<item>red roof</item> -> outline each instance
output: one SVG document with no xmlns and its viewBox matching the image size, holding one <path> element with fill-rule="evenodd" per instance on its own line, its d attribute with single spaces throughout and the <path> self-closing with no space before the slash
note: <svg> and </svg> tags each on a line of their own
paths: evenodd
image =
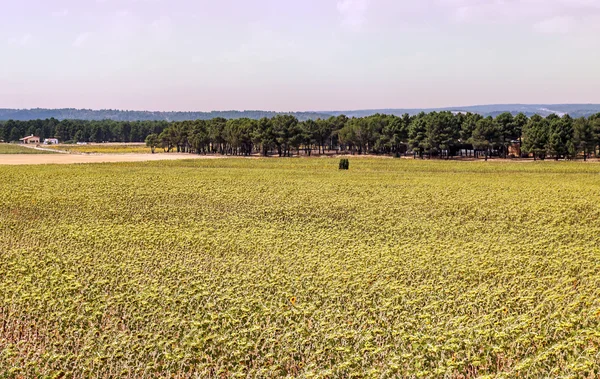
<svg viewBox="0 0 600 379">
<path fill-rule="evenodd" d="M 31 135 L 32 136 L 28 136 L 20 139 L 21 140 L 26 140 L 30 139 L 35 138 L 39 139 L 39 137 Z"/>
</svg>

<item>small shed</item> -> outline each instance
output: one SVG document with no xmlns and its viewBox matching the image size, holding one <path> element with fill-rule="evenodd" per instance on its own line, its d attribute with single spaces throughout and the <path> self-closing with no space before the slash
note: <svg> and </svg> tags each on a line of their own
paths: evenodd
<svg viewBox="0 0 600 379">
<path fill-rule="evenodd" d="M 508 154 L 517 157 L 521 157 L 521 142 L 518 140 L 513 140 L 508 147 Z"/>
<path fill-rule="evenodd" d="M 40 137 L 32 135 L 19 139 L 19 141 L 23 144 L 39 144 L 40 142 Z"/>
<path fill-rule="evenodd" d="M 58 139 L 54 138 L 46 138 L 44 141 L 44 145 L 54 145 L 59 143 Z"/>
</svg>

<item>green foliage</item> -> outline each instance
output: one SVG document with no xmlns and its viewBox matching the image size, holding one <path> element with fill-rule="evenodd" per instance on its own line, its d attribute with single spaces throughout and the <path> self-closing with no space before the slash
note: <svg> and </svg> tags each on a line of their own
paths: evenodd
<svg viewBox="0 0 600 379">
<path fill-rule="evenodd" d="M 545 156 L 546 149 L 549 138 L 549 121 L 539 116 L 533 116 L 523 129 L 523 151 L 533 153 L 535 157 L 539 157 L 543 159 Z"/>
<path fill-rule="evenodd" d="M 593 151 L 596 145 L 597 141 L 592 125 L 591 121 L 584 118 L 579 118 L 574 121 L 573 126 L 573 143 L 578 151 L 582 151 L 584 154 L 584 159 L 587 159 L 588 154 Z"/>
<path fill-rule="evenodd" d="M 151 148 L 151 152 L 153 153 L 155 152 L 155 148 L 159 145 L 159 138 L 157 134 L 153 133 L 146 137 L 145 142 L 146 146 Z"/>
<path fill-rule="evenodd" d="M 21 133 L 18 128 L 14 127 L 13 127 L 10 129 L 10 133 L 8 138 L 8 142 L 17 142 L 24 134 Z"/>
<path fill-rule="evenodd" d="M 549 125 L 548 135 L 547 152 L 548 154 L 553 156 L 557 159 L 562 157 L 575 155 L 575 146 L 573 142 L 573 120 L 568 116 L 552 119 Z"/>
<path fill-rule="evenodd" d="M 347 159 L 341 159 L 339 163 L 339 169 L 342 170 L 349 170 L 349 160 Z"/>
<path fill-rule="evenodd" d="M 495 147 L 499 144 L 501 137 L 501 127 L 490 117 L 478 120 L 470 140 L 474 147 L 478 149 L 487 151 Z"/>
<path fill-rule="evenodd" d="M 467 113 L 464 117 L 462 121 L 461 127 L 461 131 L 459 133 L 462 141 L 469 141 L 472 137 L 478 123 L 483 117 L 478 114 Z"/>
<path fill-rule="evenodd" d="M 42 138 L 57 137 L 60 141 L 142 143 L 151 135 L 157 136 L 148 147 L 152 150 L 161 146 L 165 152 L 178 152 L 204 154 L 282 156 L 321 154 L 326 152 L 356 154 L 382 154 L 399 156 L 412 150 L 415 154 L 447 158 L 464 154 L 506 157 L 511 146 L 520 143 L 526 153 L 534 153 L 536 157 L 573 158 L 582 155 L 597 154 L 600 142 L 600 117 L 594 115 L 589 117 L 587 126 L 580 123 L 577 130 L 570 116 L 559 117 L 553 114 L 544 118 L 536 115 L 529 119 L 523 114 L 502 113 L 495 118 L 469 113 L 463 114 L 444 111 L 401 116 L 376 114 L 360 118 L 341 115 L 324 119 L 301 121 L 291 114 L 277 114 L 270 118 L 254 119 L 237 117 L 228 119 L 219 117 L 208 120 L 180 121 L 168 122 L 163 121 L 119 122 L 111 120 L 94 121 L 49 119 L 43 120 L 0 122 L 0 133 L 3 140 L 17 140 L 24 135 L 35 134 Z M 590 130 L 581 130 L 584 125 Z"/>
</svg>

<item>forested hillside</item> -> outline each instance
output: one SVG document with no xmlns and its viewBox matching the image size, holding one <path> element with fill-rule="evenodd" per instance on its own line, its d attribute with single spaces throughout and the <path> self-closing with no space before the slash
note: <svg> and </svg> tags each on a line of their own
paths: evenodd
<svg viewBox="0 0 600 379">
<path fill-rule="evenodd" d="M 139 111 L 118 110 L 62 109 L 0 109 L 0 120 L 18 120 L 23 121 L 52 118 L 60 120 L 68 119 L 75 120 L 103 120 L 126 121 L 174 121 L 207 120 L 218 118 L 234 119 L 243 118 L 255 119 L 272 118 L 278 115 L 293 115 L 301 121 L 312 119 L 324 119 L 332 116 L 365 117 L 377 114 L 387 114 L 399 116 L 406 114 L 413 116 L 422 112 L 426 113 L 448 111 L 455 113 L 476 113 L 485 117 L 490 116 L 495 117 L 506 112 L 516 115 L 522 113 L 530 117 L 536 114 L 546 117 L 551 114 L 561 115 L 568 114 L 572 117 L 587 117 L 600 112 L 600 105 L 596 104 L 535 104 L 531 105 L 515 104 L 504 104 L 502 105 L 486 105 L 461 107 L 427 108 L 381 109 L 311 112 L 278 112 L 254 110 L 238 111 L 179 112 Z"/>
<path fill-rule="evenodd" d="M 40 119 L 53 118 L 60 120 L 68 119 L 75 120 L 91 120 L 138 121 L 174 121 L 197 120 L 208 120 L 221 117 L 228 119 L 246 118 L 257 119 L 266 117 L 271 118 L 281 114 L 292 114 L 300 120 L 323 118 L 332 116 L 329 114 L 314 112 L 304 112 L 282 113 L 267 111 L 223 111 L 201 112 L 169 112 L 147 111 L 107 110 L 71 109 L 0 109 L 0 120 L 17 120 L 24 121 Z"/>
<path fill-rule="evenodd" d="M 537 114 L 545 117 L 552 114 L 560 116 L 567 114 L 574 118 L 581 117 L 588 117 L 600 112 L 600 105 L 596 104 L 501 104 L 497 105 L 486 105 L 459 107 L 433 108 L 427 109 L 389 109 L 348 111 L 337 112 L 339 111 L 325 112 L 331 115 L 336 116 L 344 114 L 349 117 L 364 117 L 373 115 L 378 113 L 389 114 L 400 116 L 406 113 L 412 115 L 416 115 L 422 112 L 427 113 L 449 111 L 455 113 L 476 113 L 484 117 L 490 116 L 495 117 L 504 113 L 510 113 L 514 116 L 522 113 L 529 117 L 531 117 Z"/>
</svg>

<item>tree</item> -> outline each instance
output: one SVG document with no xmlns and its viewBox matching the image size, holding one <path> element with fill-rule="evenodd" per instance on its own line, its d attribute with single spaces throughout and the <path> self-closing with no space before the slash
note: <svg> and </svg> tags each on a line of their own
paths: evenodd
<svg viewBox="0 0 600 379">
<path fill-rule="evenodd" d="M 209 121 L 208 127 L 209 137 L 211 141 L 212 151 L 222 154 L 224 153 L 224 142 L 223 132 L 225 128 L 227 121 L 225 118 L 218 117 L 220 118 L 215 118 Z"/>
<path fill-rule="evenodd" d="M 448 158 L 451 154 L 451 150 L 456 143 L 460 134 L 460 127 L 455 116 L 450 112 L 432 112 L 425 117 L 427 121 L 426 120 L 425 141 L 424 146 L 429 150 L 430 156 L 432 155 L 445 154 Z"/>
<path fill-rule="evenodd" d="M 54 137 L 60 141 L 68 141 L 70 138 L 68 130 L 68 124 L 65 122 L 60 122 L 56 127 Z"/>
<path fill-rule="evenodd" d="M 300 150 L 301 146 L 310 144 L 310 137 L 306 131 L 303 123 L 296 123 L 293 127 L 291 131 L 289 141 L 290 147 L 297 149 L 297 154 L 300 155 Z"/>
<path fill-rule="evenodd" d="M 161 132 L 158 138 L 159 140 L 159 145 L 162 147 L 164 152 L 169 152 L 172 150 L 173 146 L 169 132 L 170 127 Z"/>
<path fill-rule="evenodd" d="M 502 149 L 502 155 L 505 159 L 508 154 L 508 147 L 512 140 L 519 138 L 519 133 L 517 133 L 513 115 L 509 112 L 505 112 L 497 116 L 495 120 L 498 126 L 498 130 L 500 137 L 500 145 Z"/>
<path fill-rule="evenodd" d="M 339 144 L 340 151 L 346 151 L 350 150 L 353 154 L 356 144 L 357 144 L 356 129 L 352 120 L 350 120 L 343 128 L 336 132 Z"/>
<path fill-rule="evenodd" d="M 98 124 L 94 124 L 91 128 L 90 137 L 90 141 L 98 143 L 104 141 L 104 134 L 102 126 Z"/>
<path fill-rule="evenodd" d="M 349 119 L 346 115 L 340 115 L 336 117 L 332 117 L 328 119 L 330 133 L 328 139 L 328 146 L 327 144 L 329 150 L 334 150 L 339 143 L 338 138 L 338 132 L 348 123 Z"/>
<path fill-rule="evenodd" d="M 469 149 L 473 146 L 467 146 L 472 143 L 473 132 L 476 130 L 477 124 L 479 120 L 484 119 L 481 115 L 468 112 L 462 119 L 461 128 L 459 134 L 460 139 L 459 142 L 463 145 L 465 149 Z"/>
<path fill-rule="evenodd" d="M 130 142 L 131 130 L 132 128 L 130 123 L 128 122 L 122 122 L 120 126 L 120 133 L 119 138 L 121 142 Z"/>
<path fill-rule="evenodd" d="M 338 134 L 340 141 L 348 145 L 352 148 L 356 148 L 359 155 L 360 154 L 367 153 L 373 148 L 378 137 L 376 122 L 373 122 L 373 118 L 352 118 L 339 130 Z M 372 117 L 379 117 L 379 114 Z"/>
<path fill-rule="evenodd" d="M 406 115 L 409 121 L 405 123 L 405 117 L 402 118 L 394 116 L 389 116 L 379 132 L 380 137 L 377 143 L 376 148 L 381 151 L 387 153 L 392 153 L 398 156 L 401 153 L 406 152 L 406 143 L 408 139 L 408 127 L 410 123 L 410 116 Z"/>
<path fill-rule="evenodd" d="M 523 129 L 523 151 L 527 153 L 532 153 L 535 161 L 538 157 L 544 160 L 549 134 L 549 124 L 548 119 L 545 119 L 538 115 L 535 115 L 530 118 L 528 122 Z"/>
<path fill-rule="evenodd" d="M 470 141 L 476 150 L 483 150 L 485 154 L 486 161 L 490 155 L 491 157 L 490 150 L 491 150 L 500 143 L 502 133 L 500 127 L 491 117 L 487 117 L 478 121 Z"/>
<path fill-rule="evenodd" d="M 289 142 L 292 132 L 295 128 L 298 123 L 298 121 L 296 117 L 289 115 L 278 115 L 271 120 L 273 133 L 275 137 L 275 144 L 277 148 L 279 156 L 291 156 L 290 146 Z"/>
<path fill-rule="evenodd" d="M 138 142 L 142 140 L 140 126 L 140 122 L 136 122 L 131 125 L 131 129 L 129 137 L 129 141 L 134 142 Z"/>
<path fill-rule="evenodd" d="M 153 133 L 153 134 L 148 135 L 145 140 L 146 146 L 151 148 L 152 155 L 153 153 L 154 155 L 156 146 L 158 146 L 159 142 L 159 138 L 158 135 Z"/>
<path fill-rule="evenodd" d="M 260 151 L 263 156 L 268 156 L 269 152 L 276 143 L 271 120 L 267 118 L 262 118 L 256 122 L 255 127 L 251 134 L 251 137 L 254 144 L 260 146 Z"/>
<path fill-rule="evenodd" d="M 519 113 L 513 118 L 514 131 L 516 135 L 518 140 L 522 143 L 522 139 L 523 129 L 528 122 L 529 120 L 527 116 L 523 113 Z"/>
<path fill-rule="evenodd" d="M 8 140 L 12 142 L 17 141 L 21 138 L 21 134 L 18 128 L 17 127 L 13 127 L 10 131 L 10 134 Z"/>
<path fill-rule="evenodd" d="M 319 150 L 318 154 L 325 153 L 325 147 L 332 134 L 332 129 L 333 123 L 328 120 L 319 119 L 316 121 L 317 125 L 317 129 L 315 135 L 315 139 L 318 145 Z"/>
<path fill-rule="evenodd" d="M 426 114 L 422 111 L 412 122 L 409 128 L 409 145 L 414 149 L 412 150 L 422 158 L 425 151 L 428 146 L 426 144 L 426 131 L 427 127 Z"/>
<path fill-rule="evenodd" d="M 226 151 L 234 155 L 242 154 L 245 155 L 250 155 L 252 150 L 251 132 L 254 126 L 253 120 L 245 118 L 243 119 L 231 119 L 227 121 L 223 133 L 223 137 L 227 145 Z"/>
<path fill-rule="evenodd" d="M 189 146 L 188 134 L 190 127 L 190 121 L 184 121 L 182 122 L 174 122 L 170 127 L 165 130 L 170 143 L 174 147 L 175 147 L 177 152 L 188 152 Z"/>
<path fill-rule="evenodd" d="M 208 132 L 208 126 L 206 121 L 201 120 L 194 121 L 189 139 L 191 147 L 196 154 L 206 154 L 209 149 L 210 145 L 210 138 Z"/>
<path fill-rule="evenodd" d="M 77 142 L 83 142 L 84 140 L 84 135 L 83 130 L 78 130 L 75 134 L 73 138 L 74 141 Z"/>
<path fill-rule="evenodd" d="M 593 150 L 594 155 L 598 157 L 598 155 L 597 151 L 600 144 L 600 113 L 599 113 L 589 117 L 590 127 L 592 129 L 593 137 L 594 135 L 593 141 L 594 145 Z"/>
<path fill-rule="evenodd" d="M 226 144 L 225 154 L 231 153 L 233 155 L 237 155 L 239 147 L 241 146 L 242 132 L 242 119 L 228 119 L 223 130 L 223 138 Z"/>
<path fill-rule="evenodd" d="M 310 119 L 301 123 L 302 128 L 305 139 L 305 153 L 310 156 L 312 152 L 313 145 L 317 143 L 319 136 L 319 124 L 315 121 Z"/>
<path fill-rule="evenodd" d="M 587 160 L 588 156 L 593 150 L 595 147 L 595 143 L 596 143 L 593 129 L 590 121 L 583 117 L 576 119 L 573 123 L 573 143 L 578 153 L 579 152 L 583 152 L 584 157 L 584 161 Z"/>
<path fill-rule="evenodd" d="M 572 125 L 573 121 L 571 117 L 567 115 L 561 118 L 557 117 L 547 117 L 550 120 L 548 132 L 548 139 L 546 147 L 547 153 L 554 156 L 556 160 L 557 160 L 563 157 L 574 156 L 576 152 L 575 146 L 573 142 L 573 127 Z"/>
</svg>

